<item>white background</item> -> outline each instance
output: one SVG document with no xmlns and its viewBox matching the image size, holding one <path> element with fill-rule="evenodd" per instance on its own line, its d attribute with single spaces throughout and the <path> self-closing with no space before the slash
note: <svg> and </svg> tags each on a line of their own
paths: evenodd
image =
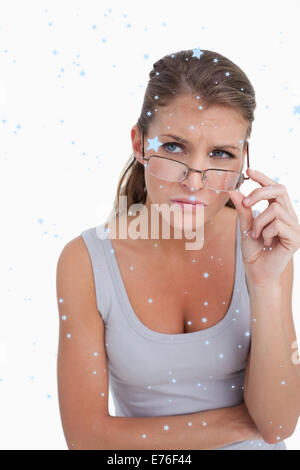
<svg viewBox="0 0 300 470">
<path fill-rule="evenodd" d="M 295 211 L 299 218 L 300 124 L 299 0 L 269 1 L 191 1 L 177 2 L 173 0 L 153 1 L 30 1 L 2 0 L 0 4 L 0 140 L 1 254 L 0 385 L 0 449 L 67 449 L 59 415 L 56 368 L 59 324 L 55 282 L 57 260 L 64 245 L 84 230 L 103 221 L 111 209 L 121 171 L 132 151 L 130 131 L 140 114 L 145 89 L 153 63 L 163 56 L 181 50 L 199 47 L 224 54 L 243 69 L 256 89 L 257 104 L 250 148 L 251 165 L 286 186 Z M 300 335 L 299 250 L 294 256 L 295 269 L 293 301 L 293 313 L 298 339 Z M 286 441 L 288 449 L 300 449 L 300 427 L 299 422 L 294 435 Z M 247 181 L 240 190 L 247 195 L 259 185 Z M 262 210 L 267 207 L 267 201 L 262 201 L 253 207 Z"/>
</svg>

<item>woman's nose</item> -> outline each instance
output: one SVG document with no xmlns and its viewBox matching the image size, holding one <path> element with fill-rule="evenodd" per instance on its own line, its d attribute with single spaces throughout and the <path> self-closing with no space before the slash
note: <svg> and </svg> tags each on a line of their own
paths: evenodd
<svg viewBox="0 0 300 470">
<path fill-rule="evenodd" d="M 188 176 L 182 183 L 189 187 L 190 190 L 198 190 L 203 188 L 204 186 L 204 184 L 202 180 L 202 173 L 193 171 L 190 171 L 189 175 Z"/>
</svg>

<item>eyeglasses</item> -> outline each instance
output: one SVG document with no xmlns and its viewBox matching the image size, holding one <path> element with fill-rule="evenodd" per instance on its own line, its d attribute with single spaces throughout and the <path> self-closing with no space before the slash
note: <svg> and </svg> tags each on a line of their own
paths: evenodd
<svg viewBox="0 0 300 470">
<path fill-rule="evenodd" d="M 144 152 L 144 135 L 142 132 L 142 159 L 148 162 L 143 166 L 148 167 L 150 174 L 160 179 L 171 182 L 182 182 L 188 177 L 191 172 L 196 172 L 201 173 L 203 184 L 210 189 L 223 192 L 235 190 L 246 180 L 251 179 L 242 173 L 242 170 L 238 172 L 233 170 L 210 168 L 211 169 L 201 170 L 193 169 L 184 163 L 167 157 L 157 155 L 153 155 L 148 158 L 145 157 Z M 247 168 L 249 168 L 249 142 L 247 142 Z"/>
</svg>

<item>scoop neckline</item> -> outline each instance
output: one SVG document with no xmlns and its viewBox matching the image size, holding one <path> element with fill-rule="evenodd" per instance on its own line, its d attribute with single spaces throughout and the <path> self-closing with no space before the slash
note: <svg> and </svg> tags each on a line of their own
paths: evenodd
<svg viewBox="0 0 300 470">
<path fill-rule="evenodd" d="M 151 340 L 164 343 L 186 343 L 217 335 L 233 322 L 234 310 L 238 302 L 241 289 L 236 288 L 241 275 L 241 256 L 239 246 L 240 241 L 239 218 L 237 214 L 235 245 L 235 270 L 233 291 L 230 303 L 225 316 L 216 324 L 208 328 L 188 333 L 173 334 L 163 333 L 152 330 L 142 323 L 135 313 L 128 296 L 127 292 L 116 257 L 115 252 L 108 234 L 103 240 L 104 244 L 104 251 L 112 279 L 120 306 L 131 326 L 135 329 L 137 333 Z"/>
</svg>

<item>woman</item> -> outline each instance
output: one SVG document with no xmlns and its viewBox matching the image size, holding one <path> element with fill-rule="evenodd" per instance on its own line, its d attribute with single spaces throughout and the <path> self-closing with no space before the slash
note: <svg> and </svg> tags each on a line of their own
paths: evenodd
<svg viewBox="0 0 300 470">
<path fill-rule="evenodd" d="M 284 187 L 262 173 L 247 169 L 247 178 L 242 173 L 256 105 L 253 87 L 242 70 L 230 60 L 218 53 L 194 49 L 171 54 L 158 61 L 151 72 L 140 117 L 131 132 L 134 155 L 125 168 L 118 184 L 114 210 L 105 224 L 86 230 L 65 246 L 59 258 L 57 270 L 57 291 L 60 320 L 58 363 L 58 389 L 63 428 L 69 449 L 242 449 L 275 450 L 286 449 L 284 439 L 293 433 L 299 414 L 299 366 L 291 361 L 291 348 L 296 339 L 291 309 L 292 257 L 300 244 L 298 220 Z M 246 205 L 244 195 L 237 190 L 249 176 L 262 186 L 251 193 L 250 205 Z M 187 232 L 205 234 L 201 249 L 187 248 Z M 261 213 L 250 209 L 258 200 L 269 200 L 269 207 Z M 114 399 L 117 416 L 111 416 L 108 410 L 109 385 Z M 159 218 L 158 236 L 152 238 L 153 214 Z M 182 238 L 174 236 L 179 227 L 189 229 Z M 126 197 L 125 210 L 119 208 L 119 196 Z M 167 238 L 163 233 L 162 226 L 171 228 L 172 235 Z M 141 217 L 135 213 L 136 204 L 142 206 Z M 190 205 L 175 204 L 178 199 L 185 199 Z M 136 237 L 138 223 L 143 237 Z M 180 226 L 180 215 L 184 215 L 184 226 Z M 250 236 L 252 227 L 256 233 L 256 239 Z"/>
</svg>

